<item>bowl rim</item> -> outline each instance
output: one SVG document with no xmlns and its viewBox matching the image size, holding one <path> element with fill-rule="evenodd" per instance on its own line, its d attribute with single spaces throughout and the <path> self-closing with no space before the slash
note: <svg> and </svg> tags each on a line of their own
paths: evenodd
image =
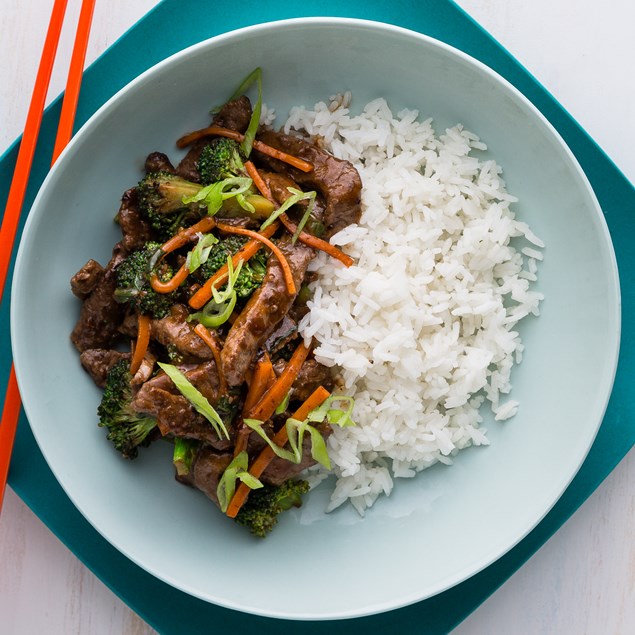
<svg viewBox="0 0 635 635">
<path fill-rule="evenodd" d="M 541 515 L 514 540 L 495 553 L 485 554 L 477 566 L 470 566 L 468 571 L 459 570 L 455 575 L 441 581 L 434 590 L 420 590 L 403 596 L 399 602 L 392 601 L 352 609 L 348 611 L 297 614 L 274 610 L 269 611 L 243 605 L 223 597 L 217 597 L 190 588 L 187 584 L 155 570 L 144 561 L 112 541 L 91 519 L 84 511 L 83 506 L 68 489 L 64 479 L 49 458 L 36 427 L 31 426 L 35 438 L 49 467 L 71 501 L 99 534 L 133 562 L 157 578 L 174 587 L 205 601 L 235 610 L 272 618 L 302 620 L 326 620 L 361 617 L 397 609 L 434 596 L 451 588 L 475 575 L 503 556 L 525 538 L 543 519 L 558 501 L 579 470 L 594 442 L 608 406 L 617 370 L 621 331 L 621 295 L 616 257 L 607 223 L 589 180 L 574 154 L 555 127 L 529 99 L 509 81 L 484 63 L 458 48 L 431 36 L 386 22 L 357 18 L 313 16 L 269 21 L 231 30 L 196 43 L 176 52 L 153 65 L 118 90 L 93 113 L 75 134 L 43 181 L 26 220 L 23 235 L 27 237 L 34 221 L 31 211 L 38 208 L 45 192 L 56 175 L 65 169 L 67 158 L 92 130 L 125 95 L 168 67 L 204 49 L 229 43 L 242 37 L 284 28 L 313 27 L 339 27 L 388 32 L 414 39 L 445 51 L 487 75 L 531 111 L 543 124 L 564 152 L 569 163 L 594 206 L 602 237 L 607 245 L 615 303 L 616 326 L 612 350 L 606 352 L 612 372 L 605 377 L 604 396 L 601 414 L 585 450 L 579 458 L 576 468 Z M 26 385 L 27 369 L 22 366 L 19 317 L 16 303 L 12 303 L 10 309 L 11 341 L 18 384 Z M 11 294 L 15 294 L 27 257 L 21 240 L 17 252 Z M 26 398 L 24 406 L 30 426 L 31 400 Z"/>
</svg>

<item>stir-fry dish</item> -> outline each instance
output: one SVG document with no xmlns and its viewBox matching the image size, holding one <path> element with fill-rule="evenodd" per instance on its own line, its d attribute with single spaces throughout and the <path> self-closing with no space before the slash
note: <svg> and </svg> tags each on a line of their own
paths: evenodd
<svg viewBox="0 0 635 635">
<path fill-rule="evenodd" d="M 115 449 L 128 459 L 135 459 L 139 449 L 161 439 L 172 444 L 176 480 L 201 490 L 228 516 L 262 537 L 275 526 L 279 513 L 299 504 L 309 485 L 300 475 L 312 464 L 330 466 L 325 441 L 334 426 L 351 426 L 352 399 L 336 392 L 337 377 L 312 357 L 311 344 L 298 335 L 298 323 L 305 313 L 313 274 L 306 269 L 319 250 L 349 267 L 353 260 L 328 242 L 330 236 L 360 218 L 361 179 L 351 163 L 335 158 L 306 136 L 283 134 L 260 124 L 262 90 L 260 69 L 256 69 L 223 106 L 217 109 L 209 126 L 178 139 L 177 146 L 188 151 L 175 168 L 164 153 L 155 152 L 146 157 L 144 178 L 124 193 L 116 219 L 123 233 L 105 267 L 90 259 L 71 280 L 72 291 L 82 302 L 80 315 L 71 337 L 84 367 L 103 392 L 97 418 Z M 255 83 L 259 95 L 253 106 L 245 93 Z"/>
</svg>

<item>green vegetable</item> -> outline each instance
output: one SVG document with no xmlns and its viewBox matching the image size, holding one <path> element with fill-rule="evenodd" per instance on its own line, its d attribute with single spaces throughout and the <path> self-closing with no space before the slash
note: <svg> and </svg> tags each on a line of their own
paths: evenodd
<svg viewBox="0 0 635 635">
<path fill-rule="evenodd" d="M 302 495 L 309 491 L 309 484 L 303 480 L 288 480 L 278 487 L 267 485 L 251 492 L 247 500 L 237 514 L 235 521 L 240 524 L 249 528 L 252 534 L 264 538 L 273 528 L 277 524 L 279 515 L 292 507 L 300 507 L 302 503 Z"/>
<path fill-rule="evenodd" d="M 322 422 L 326 420 L 330 425 L 337 425 L 341 427 L 348 427 L 356 425 L 351 417 L 354 406 L 354 401 L 353 397 L 340 395 L 332 395 L 325 400 L 322 404 L 309 413 L 307 420 L 311 422 Z"/>
<path fill-rule="evenodd" d="M 244 424 L 257 433 L 269 446 L 278 457 L 297 464 L 301 462 L 304 433 L 309 432 L 311 439 L 311 454 L 314 460 L 322 465 L 327 469 L 332 469 L 328 455 L 326 445 L 320 431 L 311 424 L 325 422 L 342 427 L 354 426 L 351 416 L 354 404 L 353 398 L 346 396 L 330 396 L 320 406 L 311 411 L 304 421 L 299 421 L 290 417 L 285 423 L 288 439 L 291 450 L 280 447 L 269 438 L 263 428 L 263 422 L 253 419 L 244 419 Z M 346 404 L 345 409 L 338 407 L 341 403 Z"/>
<path fill-rule="evenodd" d="M 288 418 L 285 424 L 287 430 L 288 440 L 292 450 L 287 450 L 274 443 L 267 435 L 263 428 L 262 422 L 254 419 L 244 419 L 244 424 L 257 433 L 269 446 L 278 457 L 296 464 L 300 463 L 302 456 L 302 446 L 305 432 L 309 432 L 311 439 L 311 453 L 314 460 L 321 464 L 327 469 L 331 468 L 330 462 L 323 437 L 317 428 L 311 426 L 307 420 L 301 422 L 292 418 Z"/>
<path fill-rule="evenodd" d="M 197 244 L 192 251 L 187 254 L 186 265 L 187 269 L 191 274 L 195 271 L 208 260 L 212 247 L 220 241 L 211 233 L 199 237 Z"/>
<path fill-rule="evenodd" d="M 201 415 L 203 415 L 210 423 L 219 437 L 225 436 L 229 440 L 229 434 L 223 421 L 204 395 L 201 394 L 196 387 L 192 385 L 182 372 L 175 366 L 165 363 L 158 362 L 159 366 L 171 379 L 179 391 Z"/>
<path fill-rule="evenodd" d="M 304 192 L 296 188 L 288 187 L 287 189 L 291 194 L 278 209 L 274 211 L 260 227 L 261 231 L 273 223 L 281 214 L 285 212 L 291 207 L 301 201 L 308 200 L 309 202 L 301 220 L 297 227 L 292 239 L 294 243 L 304 227 L 312 212 L 316 195 L 316 191 Z"/>
<path fill-rule="evenodd" d="M 184 203 L 184 198 L 190 199 L 201 190 L 202 186 L 166 172 L 149 173 L 138 185 L 136 189 L 138 204 L 141 212 L 162 240 L 169 238 L 177 232 L 181 225 L 189 225 L 201 218 L 205 211 L 205 207 L 200 202 L 193 200 L 189 203 Z"/>
<path fill-rule="evenodd" d="M 226 138 L 219 137 L 212 140 L 208 145 L 204 147 L 200 154 L 197 166 L 203 184 L 212 184 L 231 177 L 247 176 L 243 162 L 245 158 L 240 145 L 235 140 Z"/>
<path fill-rule="evenodd" d="M 247 200 L 244 195 L 249 192 L 252 185 L 252 180 L 247 177 L 230 177 L 221 181 L 207 185 L 191 196 L 184 197 L 183 202 L 187 204 L 201 203 L 207 207 L 207 212 L 210 216 L 214 216 L 223 207 L 223 203 L 228 199 L 235 198 L 241 208 L 252 214 L 255 208 Z"/>
<path fill-rule="evenodd" d="M 219 292 L 213 285 L 212 290 L 213 299 L 204 306 L 202 311 L 189 315 L 187 321 L 196 320 L 208 328 L 217 328 L 227 321 L 233 311 L 237 301 L 237 295 L 234 286 L 242 268 L 242 260 L 234 271 L 231 255 L 227 257 L 228 276 L 228 280 L 224 290 Z"/>
<path fill-rule="evenodd" d="M 233 459 L 223 473 L 219 481 L 216 492 L 221 510 L 226 513 L 229 504 L 235 492 L 236 485 L 236 481 L 240 480 L 252 490 L 258 489 L 263 487 L 261 481 L 253 476 L 248 471 L 248 455 L 246 451 L 242 451 Z"/>
<path fill-rule="evenodd" d="M 161 319 L 167 315 L 175 301 L 175 293 L 163 294 L 155 292 L 152 288 L 149 281 L 153 268 L 152 263 L 156 260 L 155 255 L 160 249 L 161 244 L 154 242 L 148 242 L 140 249 L 131 252 L 117 268 L 116 273 L 116 287 L 114 295 L 116 301 L 131 305 L 138 313 L 147 314 L 156 319 Z M 173 271 L 171 267 L 165 263 L 161 263 L 156 270 L 159 279 L 166 281 L 172 277 Z"/>
<path fill-rule="evenodd" d="M 192 464 L 199 447 L 199 442 L 194 440 L 177 437 L 175 439 L 173 455 L 173 462 L 178 476 L 187 476 L 191 470 Z"/>
<path fill-rule="evenodd" d="M 138 446 L 149 446 L 148 437 L 149 433 L 156 427 L 157 423 L 155 418 L 136 412 L 131 408 L 132 396 L 131 381 L 132 377 L 129 371 L 129 360 L 123 359 L 113 365 L 108 373 L 102 399 L 98 408 L 99 426 L 108 428 L 107 439 L 112 442 L 114 446 L 125 458 L 134 459 L 138 454 Z"/>
<path fill-rule="evenodd" d="M 262 70 L 258 67 L 251 72 L 243 81 L 232 96 L 229 101 L 236 99 L 245 93 L 254 82 L 257 82 L 258 96 L 257 101 L 253 108 L 252 115 L 242 143 L 242 149 L 246 157 L 249 157 L 260 120 L 262 105 Z"/>
</svg>

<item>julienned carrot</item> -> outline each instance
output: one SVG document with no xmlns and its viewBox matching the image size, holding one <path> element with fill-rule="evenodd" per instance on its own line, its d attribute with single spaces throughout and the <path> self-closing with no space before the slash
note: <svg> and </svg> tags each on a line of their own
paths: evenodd
<svg viewBox="0 0 635 635">
<path fill-rule="evenodd" d="M 211 126 L 187 134 L 181 137 L 177 142 L 177 147 L 182 148 L 187 146 L 201 138 L 208 136 L 221 136 L 233 139 L 239 142 L 244 141 L 244 135 L 236 131 L 218 126 Z M 307 173 L 313 171 L 313 165 L 307 161 L 284 152 L 266 144 L 258 140 L 253 140 L 252 147 L 260 152 L 293 166 L 302 171 Z"/>
<path fill-rule="evenodd" d="M 160 280 L 156 273 L 152 273 L 150 277 L 150 282 L 152 289 L 158 293 L 167 294 L 177 289 L 185 280 L 189 274 L 189 270 L 185 263 L 184 263 L 174 276 L 166 282 Z"/>
<path fill-rule="evenodd" d="M 139 369 L 147 351 L 150 338 L 150 325 L 151 323 L 150 316 L 146 315 L 139 315 L 138 320 L 138 333 L 130 367 L 130 373 L 134 375 Z"/>
<path fill-rule="evenodd" d="M 231 234 L 244 235 L 261 242 L 272 251 L 274 255 L 280 263 L 285 281 L 287 291 L 289 295 L 295 295 L 296 289 L 292 271 L 286 258 L 280 249 L 272 242 L 262 234 L 245 228 L 221 223 L 217 223 L 218 230 Z"/>
<path fill-rule="evenodd" d="M 246 161 L 244 164 L 246 171 L 256 187 L 264 197 L 275 204 L 275 200 L 269 187 L 252 161 Z"/>
<path fill-rule="evenodd" d="M 203 286 L 190 298 L 189 303 L 192 308 L 196 309 L 200 309 L 209 301 L 213 294 L 211 289 L 221 287 L 228 280 L 228 266 L 225 264 L 203 284 Z M 250 240 L 232 257 L 232 264 L 235 270 L 239 262 L 246 262 L 256 254 L 264 244 L 260 241 L 256 240 Z M 261 236 L 268 238 L 273 235 L 279 227 L 279 223 L 274 223 L 261 232 Z"/>
<path fill-rule="evenodd" d="M 284 370 L 272 385 L 248 414 L 247 418 L 252 419 L 256 419 L 263 422 L 268 420 L 274 413 L 277 407 L 282 403 L 297 377 L 301 368 L 309 353 L 309 347 L 305 346 L 304 342 L 301 342 L 295 350 Z"/>
<path fill-rule="evenodd" d="M 324 252 L 343 263 L 346 267 L 350 267 L 355 262 L 352 258 L 330 243 L 304 231 L 301 231 L 298 237 L 299 241 L 313 248 Z M 281 214 L 278 218 L 291 234 L 295 234 L 297 227 L 294 223 L 292 223 L 286 214 Z"/>
<path fill-rule="evenodd" d="M 265 352 L 255 365 L 255 368 L 249 384 L 249 389 L 243 407 L 243 417 L 247 417 L 249 413 L 275 381 L 276 377 L 269 355 Z M 234 451 L 234 456 L 236 456 L 246 449 L 249 436 L 251 433 L 251 429 L 244 425 L 241 419 L 238 425 L 238 431 Z"/>
<path fill-rule="evenodd" d="M 210 216 L 206 216 L 202 220 L 178 233 L 162 245 L 161 250 L 165 255 L 187 244 L 197 233 L 205 233 L 211 231 L 216 225 L 214 218 Z"/>
<path fill-rule="evenodd" d="M 253 375 L 245 401 L 243 409 L 244 414 L 249 413 L 275 381 L 276 377 L 269 355 L 265 352 L 256 364 Z"/>
<path fill-rule="evenodd" d="M 158 263 L 168 254 L 186 244 L 199 233 L 204 233 L 208 232 L 215 227 L 215 220 L 211 217 L 206 217 L 194 225 L 181 231 L 166 242 L 160 248 L 163 253 Z M 184 263 L 174 276 L 169 280 L 165 282 L 161 281 L 154 271 L 150 277 L 150 283 L 152 288 L 158 293 L 167 294 L 177 289 L 185 280 L 190 273 Z"/>
<path fill-rule="evenodd" d="M 329 391 L 321 386 L 316 389 L 293 415 L 293 418 L 303 422 L 306 419 L 310 412 L 321 405 L 330 395 Z M 268 466 L 275 456 L 274 451 L 267 444 L 255 460 L 249 470 L 249 473 L 256 478 L 259 478 Z M 240 483 L 229 505 L 226 513 L 229 517 L 234 518 L 244 503 L 250 491 L 249 487 L 243 483 Z M 273 436 L 273 442 L 282 448 L 288 441 L 288 435 L 285 425 Z"/>
<path fill-rule="evenodd" d="M 219 385 L 221 394 L 227 394 L 227 386 L 225 377 L 222 371 L 221 363 L 220 348 L 219 344 L 216 340 L 210 333 L 205 326 L 199 323 L 194 330 L 210 349 L 214 357 L 216 367 L 219 379 Z"/>
</svg>

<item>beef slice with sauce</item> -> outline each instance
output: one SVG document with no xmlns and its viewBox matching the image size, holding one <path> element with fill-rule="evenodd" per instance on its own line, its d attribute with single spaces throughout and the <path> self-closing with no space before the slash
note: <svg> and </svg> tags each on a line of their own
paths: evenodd
<svg viewBox="0 0 635 635">
<path fill-rule="evenodd" d="M 231 446 L 231 441 L 219 437 L 209 421 L 194 409 L 188 400 L 182 396 L 172 381 L 165 373 L 161 373 L 145 382 L 139 389 L 132 402 L 131 406 L 134 411 L 155 417 L 159 428 L 164 436 L 170 434 L 176 436 L 205 442 L 220 450 L 224 450 Z M 209 402 L 213 406 L 217 405 L 220 395 L 217 367 L 211 359 L 198 365 L 182 365 L 178 366 L 188 380 Z"/>
<path fill-rule="evenodd" d="M 241 384 L 258 351 L 273 332 L 292 306 L 305 274 L 309 263 L 315 255 L 314 250 L 298 242 L 292 245 L 290 236 L 285 236 L 278 245 L 290 266 L 296 288 L 296 294 L 290 295 L 287 290 L 281 266 L 275 255 L 269 258 L 265 277 L 260 287 L 254 292 L 228 332 L 221 354 L 222 370 L 229 386 L 237 386 Z"/>
<path fill-rule="evenodd" d="M 150 225 L 142 216 L 138 208 L 135 188 L 131 188 L 124 193 L 116 219 L 121 229 L 123 237 L 122 242 L 124 248 L 128 253 L 141 248 L 152 238 L 152 231 Z"/>
<path fill-rule="evenodd" d="M 80 353 L 88 349 L 103 348 L 111 348 L 113 344 L 119 335 L 119 329 L 125 314 L 125 308 L 114 299 L 114 292 L 117 284 L 116 275 L 117 266 L 126 258 L 126 250 L 121 242 L 115 245 L 112 256 L 102 275 L 93 289 L 83 302 L 78 320 L 71 334 L 71 340 Z"/>
<path fill-rule="evenodd" d="M 192 361 L 209 360 L 213 359 L 213 353 L 194 329 L 195 324 L 187 322 L 188 310 L 184 305 L 176 304 L 171 307 L 170 313 L 165 318 L 152 320 L 151 325 L 151 337 L 166 348 L 171 348 L 182 356 L 184 362 Z"/>
<path fill-rule="evenodd" d="M 211 125 L 215 125 L 244 133 L 248 127 L 252 112 L 251 104 L 249 100 L 246 96 L 242 96 L 234 100 L 230 101 L 223 105 L 214 118 Z M 190 147 L 187 154 L 181 161 L 176 169 L 176 174 L 183 178 L 196 183 L 200 183 L 200 176 L 197 165 L 201 153 L 205 146 L 209 144 L 211 137 L 206 137 L 195 141 Z"/>
<path fill-rule="evenodd" d="M 359 222 L 361 214 L 361 196 L 362 184 L 360 174 L 350 162 L 336 158 L 324 150 L 318 147 L 305 138 L 295 135 L 289 135 L 264 128 L 258 135 L 258 139 L 266 144 L 313 164 L 313 171 L 304 172 L 287 164 L 256 151 L 257 160 L 273 171 L 287 175 L 304 189 L 315 189 L 325 200 L 324 222 L 326 226 L 326 237 L 331 236 L 350 224 Z"/>
</svg>

